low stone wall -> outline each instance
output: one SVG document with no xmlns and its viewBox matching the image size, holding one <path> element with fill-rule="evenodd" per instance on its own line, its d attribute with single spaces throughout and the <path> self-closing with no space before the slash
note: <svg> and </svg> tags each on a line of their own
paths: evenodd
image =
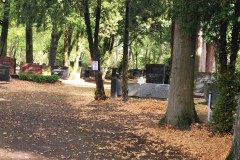
<svg viewBox="0 0 240 160">
<path fill-rule="evenodd" d="M 141 85 L 138 83 L 129 83 L 128 86 L 128 96 L 136 97 L 149 98 L 155 98 L 166 99 L 168 98 L 169 84 L 161 84 L 145 83 Z"/>
</svg>

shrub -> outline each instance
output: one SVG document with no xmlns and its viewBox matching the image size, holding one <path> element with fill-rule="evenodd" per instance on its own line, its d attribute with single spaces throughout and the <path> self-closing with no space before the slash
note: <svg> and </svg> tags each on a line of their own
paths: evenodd
<svg viewBox="0 0 240 160">
<path fill-rule="evenodd" d="M 56 75 L 40 75 L 30 74 L 24 73 L 20 73 L 19 75 L 19 79 L 22 80 L 33 81 L 39 83 L 54 83 L 59 81 L 59 77 Z"/>
<path fill-rule="evenodd" d="M 214 106 L 212 117 L 211 125 L 214 131 L 219 132 L 229 132 L 232 130 L 234 122 L 234 115 L 236 112 L 237 102 L 235 96 L 236 98 L 237 92 L 237 85 L 238 85 L 235 77 L 236 76 L 232 77 L 226 75 L 218 77 L 217 84 L 217 85 L 219 92 L 219 96 Z"/>
</svg>

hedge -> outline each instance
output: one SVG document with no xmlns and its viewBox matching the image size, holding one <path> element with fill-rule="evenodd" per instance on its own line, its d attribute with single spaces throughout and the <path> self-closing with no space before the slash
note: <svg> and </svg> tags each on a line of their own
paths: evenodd
<svg viewBox="0 0 240 160">
<path fill-rule="evenodd" d="M 39 75 L 24 73 L 20 73 L 19 75 L 19 79 L 22 80 L 31 81 L 39 83 L 54 83 L 59 81 L 59 77 L 56 75 Z"/>
</svg>

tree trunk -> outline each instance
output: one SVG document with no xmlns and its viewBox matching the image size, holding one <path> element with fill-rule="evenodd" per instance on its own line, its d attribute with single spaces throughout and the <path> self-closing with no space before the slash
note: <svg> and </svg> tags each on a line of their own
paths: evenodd
<svg viewBox="0 0 240 160">
<path fill-rule="evenodd" d="M 174 39 L 173 57 L 172 68 L 169 95 L 168 106 L 166 114 L 164 119 L 167 123 L 179 128 L 184 129 L 188 128 L 192 122 L 197 122 L 198 118 L 194 106 L 193 97 L 194 75 L 194 68 L 196 41 L 196 35 L 185 35 L 182 31 L 178 22 L 175 22 Z"/>
<path fill-rule="evenodd" d="M 175 21 L 172 21 L 171 30 L 171 54 L 170 67 L 171 65 L 170 69 L 171 71 L 172 66 L 173 56 L 173 52 L 174 38 L 174 31 L 175 25 Z"/>
<path fill-rule="evenodd" d="M 77 41 L 78 37 L 80 32 L 78 30 L 76 35 L 73 39 L 73 34 L 74 28 L 71 26 L 69 26 L 68 41 L 68 46 L 69 44 L 68 51 L 68 57 L 70 57 L 72 50 Z"/>
<path fill-rule="evenodd" d="M 136 50 L 135 55 L 135 68 L 138 69 L 138 52 Z"/>
<path fill-rule="evenodd" d="M 239 160 L 240 154 L 240 99 L 238 100 L 237 115 L 236 120 L 234 133 L 233 138 L 232 146 L 229 154 L 227 158 L 225 159 L 230 160 Z"/>
<path fill-rule="evenodd" d="M 206 72 L 211 72 L 211 73 L 215 72 L 216 68 L 215 57 L 216 48 L 214 43 L 208 43 L 206 47 L 207 52 L 206 63 Z"/>
<path fill-rule="evenodd" d="M 123 86 L 122 87 L 122 99 L 123 101 L 127 101 L 128 99 L 128 55 L 129 39 L 129 27 L 130 11 L 130 0 L 125 0 L 126 11 L 125 14 L 125 23 L 124 38 L 123 55 L 123 61 L 122 82 Z"/>
<path fill-rule="evenodd" d="M 6 56 L 7 54 L 7 40 L 8 34 L 9 22 L 9 18 L 10 4 L 9 0 L 6 0 L 4 4 L 4 13 L 2 23 L 2 27 L 0 43 L 0 56 Z"/>
<path fill-rule="evenodd" d="M 26 63 L 33 63 L 33 39 L 32 41 L 33 36 L 32 29 L 32 24 L 30 23 L 26 23 Z"/>
<path fill-rule="evenodd" d="M 100 59 L 100 53 L 98 47 L 98 41 L 99 29 L 101 14 L 101 0 L 98 0 L 98 2 L 96 10 L 95 29 L 94 36 L 94 42 L 93 39 L 92 30 L 91 26 L 89 10 L 89 4 L 88 0 L 84 0 L 84 5 L 85 9 L 84 16 L 86 27 L 89 46 L 90 50 L 91 58 L 93 61 L 98 61 L 98 69 L 95 73 L 96 88 L 95 97 L 96 100 L 105 100 L 106 98 L 103 82 L 101 70 Z"/>
<path fill-rule="evenodd" d="M 218 57 L 219 59 L 219 73 L 222 75 L 226 73 L 227 71 L 227 49 L 226 51 L 227 47 L 227 22 L 225 21 L 221 24 L 220 28 L 219 45 L 218 43 L 219 53 Z"/>
<path fill-rule="evenodd" d="M 69 43 L 69 29 L 66 25 L 64 32 L 64 55 L 63 64 L 64 66 L 68 66 L 68 61 L 69 57 L 68 57 Z"/>
<path fill-rule="evenodd" d="M 148 61 L 148 57 L 147 59 L 148 55 L 148 47 L 149 45 L 147 43 L 147 48 L 145 54 L 145 61 L 144 63 L 145 67 Z"/>
<path fill-rule="evenodd" d="M 49 66 L 53 66 L 55 65 L 56 57 L 57 49 L 59 40 L 63 32 L 61 31 L 63 30 L 58 31 L 57 27 L 58 26 L 53 24 L 52 29 L 51 38 L 51 42 L 49 52 Z"/>
<path fill-rule="evenodd" d="M 239 42 L 240 36 L 239 38 L 240 32 L 240 24 L 238 16 L 239 18 L 240 16 L 240 1 L 238 0 L 237 0 L 235 6 L 235 17 L 237 17 L 233 24 L 232 32 L 231 47 L 231 53 L 230 57 L 229 70 L 230 74 L 234 74 L 235 72 L 235 67 L 237 56 L 237 54 L 239 50 Z"/>
</svg>

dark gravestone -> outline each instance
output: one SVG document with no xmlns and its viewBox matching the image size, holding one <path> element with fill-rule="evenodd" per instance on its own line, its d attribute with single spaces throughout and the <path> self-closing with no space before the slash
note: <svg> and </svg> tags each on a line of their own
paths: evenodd
<svg viewBox="0 0 240 160">
<path fill-rule="evenodd" d="M 117 73 L 117 68 L 112 68 L 112 73 L 111 77 L 113 78 L 116 77 Z"/>
<path fill-rule="evenodd" d="M 90 78 L 90 70 L 85 70 L 84 72 L 85 78 Z"/>
<path fill-rule="evenodd" d="M 143 76 L 143 71 L 139 69 L 131 69 L 128 71 L 129 77 L 129 78 L 133 79 L 138 78 L 142 76 Z"/>
<path fill-rule="evenodd" d="M 69 70 L 68 67 L 62 66 L 51 66 L 51 75 L 57 75 L 62 79 L 66 79 L 64 80 L 68 79 L 69 74 Z"/>
<path fill-rule="evenodd" d="M 146 67 L 146 83 L 152 83 L 159 84 L 163 84 L 164 82 L 165 67 L 164 64 L 147 64 Z"/>
<path fill-rule="evenodd" d="M 111 83 L 111 96 L 112 98 L 116 98 L 116 97 L 121 95 L 122 94 L 121 85 L 120 79 L 118 78 L 119 74 L 118 76 L 119 73 L 117 71 L 119 70 L 116 68 L 112 68 Z"/>
<path fill-rule="evenodd" d="M 141 78 L 139 77 L 143 76 L 143 71 L 139 69 L 133 69 L 133 77 L 136 78 Z"/>
<path fill-rule="evenodd" d="M 116 77 L 112 77 L 111 80 L 111 98 L 116 98 L 117 96 L 117 78 Z"/>
<path fill-rule="evenodd" d="M 74 61 L 70 61 L 70 65 L 73 69 L 74 65 Z"/>
<path fill-rule="evenodd" d="M 10 75 L 11 74 L 15 74 L 16 63 L 16 59 L 9 57 L 0 57 L 0 64 L 4 66 L 8 66 L 9 68 Z"/>
<path fill-rule="evenodd" d="M 10 67 L 8 66 L 6 66 L 0 65 L 0 81 L 9 81 L 10 79 L 9 71 Z"/>
<path fill-rule="evenodd" d="M 82 67 L 81 69 L 81 73 L 80 78 L 86 79 L 84 78 L 90 78 L 92 76 L 93 78 L 94 74 L 91 68 L 92 67 Z"/>
<path fill-rule="evenodd" d="M 38 64 L 31 63 L 27 63 L 22 65 L 21 64 L 20 72 L 24 73 L 35 74 L 42 75 L 43 66 Z"/>
<path fill-rule="evenodd" d="M 78 62 L 79 67 L 83 66 L 82 65 L 82 61 L 80 59 Z"/>
</svg>

